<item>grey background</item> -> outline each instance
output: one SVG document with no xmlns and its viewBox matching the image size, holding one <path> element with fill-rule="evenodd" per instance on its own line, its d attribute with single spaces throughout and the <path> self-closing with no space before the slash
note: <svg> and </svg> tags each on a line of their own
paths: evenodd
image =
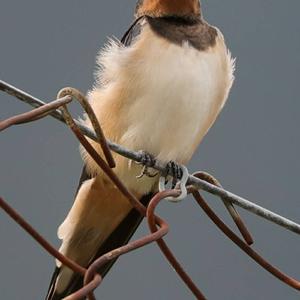
<svg viewBox="0 0 300 300">
<path fill-rule="evenodd" d="M 226 188 L 272 210 L 300 222 L 299 197 L 299 119 L 300 103 L 298 98 L 300 63 L 300 42 L 299 1 L 259 0 L 248 1 L 234 0 L 203 0 L 203 11 L 207 20 L 222 29 L 233 55 L 237 57 L 236 80 L 229 101 L 217 122 L 201 145 L 189 166 L 190 171 L 206 170 L 217 176 Z M 2 0 L 0 12 L 0 78 L 28 91 L 46 101 L 52 100 L 60 88 L 70 85 L 85 92 L 92 86 L 95 56 L 108 36 L 121 37 L 131 22 L 135 1 L 85 1 L 71 0 L 33 1 Z M 36 123 L 11 129 L 1 134 L 0 177 L 1 194 L 31 222 L 50 241 L 57 246 L 56 228 L 63 220 L 72 202 L 82 164 L 78 152 L 77 142 L 64 126 L 49 118 Z M 170 223 L 171 230 L 167 240 L 185 267 L 209 299 L 299 299 L 299 293 L 284 285 L 256 265 L 218 231 L 190 199 L 178 205 L 163 204 L 158 212 Z M 99 299 L 194 299 L 169 266 L 154 244 L 120 259 L 97 292 Z M 5 215 L 0 211 L 0 234 L 1 238 L 0 257 L 0 299 L 43 299 L 54 265 L 53 260 Z M 246 212 L 241 211 L 255 237 L 256 247 L 270 260 L 294 276 L 300 278 L 299 257 L 300 244 L 299 237 Z M 1 94 L 0 120 L 30 108 L 11 97 Z M 209 197 L 211 203 L 230 221 L 220 202 L 213 197 Z M 135 237 L 141 236 L 148 231 L 144 224 Z M 76 106 L 74 112 L 81 113 Z"/>
</svg>

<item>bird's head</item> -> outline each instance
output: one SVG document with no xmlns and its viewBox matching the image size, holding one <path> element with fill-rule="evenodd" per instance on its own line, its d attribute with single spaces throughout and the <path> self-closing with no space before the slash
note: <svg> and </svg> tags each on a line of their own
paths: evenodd
<svg viewBox="0 0 300 300">
<path fill-rule="evenodd" d="M 140 17 L 145 15 L 152 17 L 166 17 L 170 16 L 183 17 L 201 17 L 201 6 L 199 0 L 139 0 L 136 6 L 136 17 Z"/>
</svg>

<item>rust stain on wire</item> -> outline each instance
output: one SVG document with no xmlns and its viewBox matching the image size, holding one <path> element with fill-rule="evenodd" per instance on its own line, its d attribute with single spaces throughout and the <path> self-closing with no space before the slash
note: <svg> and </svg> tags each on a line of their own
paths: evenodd
<svg viewBox="0 0 300 300">
<path fill-rule="evenodd" d="M 0 207 L 43 247 L 48 253 L 77 273 L 81 274 L 84 278 L 84 287 L 65 299 L 70 300 L 78 300 L 86 297 L 90 300 L 95 300 L 94 291 L 102 282 L 102 278 L 98 271 L 101 266 L 111 260 L 152 243 L 156 242 L 163 253 L 180 277 L 197 299 L 202 300 L 207 299 L 185 271 L 163 239 L 169 230 L 168 224 L 155 214 L 155 209 L 162 200 L 168 197 L 176 197 L 182 192 L 177 189 L 157 193 L 150 202 L 147 208 L 143 206 L 133 194 L 129 191 L 112 170 L 115 165 L 113 157 L 110 151 L 111 143 L 106 140 L 101 127 L 93 111 L 85 97 L 78 91 L 72 88 L 67 88 L 60 91 L 57 100 L 45 105 L 40 101 L 21 91 L 0 81 L 0 89 L 5 91 L 39 108 L 26 113 L 18 115 L 0 122 L 0 132 L 14 125 L 36 121 L 46 116 L 51 115 L 65 122 L 71 129 L 82 145 L 99 166 L 138 212 L 147 219 L 151 234 L 107 253 L 98 259 L 86 269 L 63 255 L 51 245 L 19 214 L 0 197 Z M 188 191 L 192 193 L 196 201 L 218 228 L 240 248 L 266 270 L 283 282 L 300 291 L 300 282 L 284 273 L 269 263 L 249 246 L 254 242 L 252 237 L 232 203 L 239 203 L 236 198 L 245 206 L 259 215 L 264 215 L 272 221 L 298 233 L 300 226 L 284 218 L 250 203 L 250 209 L 248 201 L 225 191 L 217 180 L 209 174 L 203 172 L 199 172 L 190 177 Z M 85 136 L 88 130 L 74 120 L 68 110 L 67 106 L 74 98 L 79 101 L 89 118 L 96 134 L 96 140 L 100 143 L 106 162 L 96 151 Z M 219 196 L 233 218 L 245 242 L 234 233 L 216 214 L 208 205 L 198 191 L 201 187 L 210 192 Z M 139 155 L 133 152 L 129 155 L 133 159 Z M 162 172 L 162 167 L 155 167 Z M 127 152 L 122 149 L 118 152 Z"/>
</svg>

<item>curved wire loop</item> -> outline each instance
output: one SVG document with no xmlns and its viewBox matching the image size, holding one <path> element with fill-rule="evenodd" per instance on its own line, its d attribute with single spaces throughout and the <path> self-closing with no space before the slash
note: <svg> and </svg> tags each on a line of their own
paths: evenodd
<svg viewBox="0 0 300 300">
<path fill-rule="evenodd" d="M 300 281 L 297 280 L 287 275 L 264 259 L 258 252 L 253 249 L 246 243 L 241 239 L 220 219 L 214 212 L 206 202 L 199 192 L 194 187 L 190 186 L 189 189 L 193 195 L 196 201 L 212 221 L 227 237 L 231 240 L 243 251 L 256 262 L 267 271 L 280 280 L 291 287 L 297 290 L 300 290 Z M 207 174 L 200 172 L 193 174 L 199 178 L 205 180 Z"/>
<path fill-rule="evenodd" d="M 300 291 L 300 282 L 284 273 L 272 265 L 249 246 L 253 241 L 251 236 L 234 207 L 226 198 L 222 199 L 225 205 L 238 227 L 246 242 L 240 238 L 220 219 L 208 205 L 195 187 L 191 186 L 186 189 L 188 170 L 184 171 L 185 176 L 176 189 L 170 190 L 165 190 L 155 195 L 146 209 L 131 192 L 126 187 L 115 174 L 112 169 L 115 165 L 113 157 L 108 146 L 100 125 L 90 105 L 85 97 L 78 90 L 71 88 L 65 88 L 58 93 L 58 100 L 30 112 L 13 117 L 0 123 L 0 131 L 5 129 L 13 125 L 37 120 L 47 115 L 52 111 L 60 107 L 64 119 L 83 146 L 95 161 L 125 197 L 129 200 L 132 205 L 142 216 L 146 215 L 151 234 L 143 238 L 113 250 L 99 258 L 87 269 L 80 266 L 60 253 L 54 248 L 36 231 L 13 209 L 0 197 L 0 206 L 9 215 L 43 247 L 49 253 L 71 269 L 76 272 L 84 276 L 84 288 L 64 299 L 71 300 L 78 300 L 86 297 L 91 300 L 96 300 L 93 291 L 101 284 L 102 279 L 97 270 L 101 266 L 109 261 L 140 247 L 156 241 L 161 250 L 181 278 L 193 293 L 197 299 L 202 300 L 206 299 L 179 263 L 162 238 L 168 233 L 169 227 L 167 223 L 159 217 L 155 215 L 155 209 L 162 200 L 166 199 L 174 202 L 178 202 L 180 197 L 184 197 L 191 192 L 197 202 L 218 228 L 240 248 L 248 255 L 266 270 L 288 285 Z M 100 156 L 81 131 L 69 112 L 66 105 L 73 100 L 71 97 L 77 99 L 86 112 L 93 126 L 105 156 L 106 161 Z M 220 184 L 215 178 L 208 174 L 203 172 L 199 172 L 193 175 L 218 187 L 222 188 Z M 165 189 L 164 185 L 161 189 Z"/>
<path fill-rule="evenodd" d="M 129 201 L 135 209 L 139 211 L 142 216 L 146 216 L 146 209 L 139 201 L 126 187 L 120 180 L 118 177 L 94 148 L 90 142 L 87 139 L 73 119 L 66 107 L 63 107 L 62 110 L 63 117 L 64 117 L 67 124 L 79 141 L 88 153 L 103 171 L 108 177 L 111 181 Z M 89 112 L 88 110 L 86 114 L 90 117 Z"/>
<path fill-rule="evenodd" d="M 156 241 L 160 249 L 166 258 L 175 270 L 179 276 L 191 291 L 198 300 L 207 300 L 203 294 L 183 268 L 174 255 L 166 243 L 162 238 Z M 147 214 L 148 225 L 152 233 L 158 232 L 157 223 L 155 217 L 154 212 L 158 204 L 164 199 L 163 195 L 169 191 L 165 191 L 157 194 L 148 205 Z M 172 190 L 168 193 L 174 193 L 171 194 L 172 198 L 177 197 L 181 194 L 179 190 Z M 168 198 L 165 199 L 169 201 Z"/>
<path fill-rule="evenodd" d="M 101 276 L 98 274 L 98 271 L 102 266 L 110 261 L 115 259 L 122 255 L 126 254 L 132 251 L 140 248 L 156 241 L 160 239 L 164 236 L 169 232 L 169 227 L 167 223 L 162 219 L 154 214 L 154 210 L 160 201 L 170 196 L 178 195 L 178 192 L 170 191 L 165 191 L 154 196 L 150 203 L 155 203 L 152 205 L 153 209 L 149 213 L 147 209 L 147 219 L 151 218 L 160 228 L 154 232 L 140 239 L 131 242 L 123 246 L 113 250 L 105 254 L 93 262 L 88 269 L 85 275 L 84 280 L 84 288 L 69 296 L 66 300 L 79 300 L 85 297 L 92 289 L 94 280 L 96 274 L 100 276 L 100 284 L 102 280 Z"/>
<path fill-rule="evenodd" d="M 85 149 L 121 192 L 129 200 L 133 207 L 139 211 L 143 216 L 147 216 L 147 210 L 138 200 L 126 187 L 109 167 L 85 137 L 74 121 L 65 106 L 63 109 L 63 115 L 66 120 L 66 122 L 77 137 Z M 107 259 L 112 259 L 120 255 L 119 253 L 120 249 L 119 248 L 114 252 L 104 256 L 93 263 L 85 276 L 85 290 L 81 290 L 74 294 L 69 296 L 68 300 L 81 299 L 77 298 L 87 291 L 92 291 L 89 287 L 93 287 L 96 281 L 96 276 L 91 276 L 96 274 L 96 270 L 99 268 L 99 264 L 101 265 L 107 261 Z M 175 257 L 165 243 L 160 238 L 159 245 L 165 255 L 177 271 L 180 276 L 198 299 L 203 300 L 205 299 L 201 292 L 184 271 L 183 269 L 177 261 Z M 179 196 L 180 191 L 176 190 L 166 191 L 158 194 L 157 197 L 175 197 Z M 132 247 L 132 244 L 124 245 L 125 250 L 132 251 L 125 247 Z M 155 219 L 160 225 L 161 219 L 155 216 Z M 152 227 L 153 233 L 157 233 L 157 228 Z M 120 248 L 123 252 L 124 248 Z M 187 185 L 185 181 L 184 186 Z M 69 298 L 74 296 L 76 298 Z M 100 284 L 101 282 L 101 276 L 100 278 Z"/>
<path fill-rule="evenodd" d="M 248 245 L 253 245 L 254 241 L 251 234 L 247 228 L 245 224 L 240 215 L 232 203 L 227 200 L 228 199 L 221 198 L 225 206 L 244 239 Z M 223 189 L 223 188 L 219 181 L 214 177 L 208 173 L 206 172 L 198 172 L 200 173 L 196 173 L 201 177 L 200 179 L 204 180 L 218 187 Z"/>
<path fill-rule="evenodd" d="M 169 190 L 158 193 L 153 197 L 148 206 L 146 215 L 151 232 L 152 233 L 145 237 L 113 250 L 96 260 L 88 269 L 84 278 L 84 288 L 66 298 L 66 300 L 79 300 L 83 298 L 96 288 L 95 283 L 96 275 L 100 276 L 100 280 L 99 285 L 101 282 L 101 276 L 97 273 L 100 267 L 106 263 L 114 259 L 131 251 L 156 241 L 164 254 L 179 275 L 198 300 L 205 300 L 206 298 L 193 282 L 192 280 L 184 270 L 166 244 L 162 239 L 169 231 L 169 225 L 162 219 L 155 215 L 155 209 L 162 200 L 167 200 L 168 197 L 176 197 L 180 195 L 180 191 L 173 190 Z"/>
<path fill-rule="evenodd" d="M 111 152 L 108 145 L 102 129 L 96 116 L 90 104 L 86 98 L 81 92 L 76 89 L 70 87 L 66 87 L 59 91 L 57 98 L 61 98 L 65 96 L 71 96 L 75 98 L 80 104 L 87 114 L 97 136 L 98 141 L 100 144 L 105 157 L 108 164 L 111 168 L 115 168 L 115 162 Z M 75 123 L 70 114 L 68 110 L 66 105 L 61 108 L 64 118 L 66 122 L 69 126 L 74 126 Z"/>
</svg>

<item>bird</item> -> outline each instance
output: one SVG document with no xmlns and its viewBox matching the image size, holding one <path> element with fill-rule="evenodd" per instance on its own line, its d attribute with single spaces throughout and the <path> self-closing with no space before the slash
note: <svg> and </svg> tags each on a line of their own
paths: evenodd
<svg viewBox="0 0 300 300">
<path fill-rule="evenodd" d="M 139 0 L 136 4 L 133 23 L 121 39 L 110 39 L 98 54 L 94 85 L 87 95 L 88 99 L 105 134 L 108 139 L 134 151 L 141 150 L 164 162 L 188 163 L 202 140 L 214 123 L 225 104 L 234 81 L 235 61 L 226 45 L 223 35 L 217 27 L 212 26 L 205 21 L 202 14 L 202 6 L 200 0 Z M 84 166 L 73 205 L 64 221 L 58 229 L 58 236 L 62 241 L 60 252 L 84 267 L 88 267 L 93 261 L 105 253 L 128 242 L 142 220 L 142 216 L 134 210 L 128 201 L 110 181 L 85 150 L 81 149 Z M 159 176 L 147 176 L 137 179 L 142 167 L 123 157 L 114 154 L 116 165 L 114 171 L 129 190 L 146 206 L 157 190 Z M 62 299 L 82 287 L 82 277 L 57 261 L 56 266 L 45 300 L 55 300 Z M 103 266 L 99 272 L 103 277 L 113 265 L 114 261 Z M 103 154 L 99 144 L 89 140 L 99 154 Z M 87 126 L 91 126 L 87 118 L 84 121 Z"/>
</svg>

